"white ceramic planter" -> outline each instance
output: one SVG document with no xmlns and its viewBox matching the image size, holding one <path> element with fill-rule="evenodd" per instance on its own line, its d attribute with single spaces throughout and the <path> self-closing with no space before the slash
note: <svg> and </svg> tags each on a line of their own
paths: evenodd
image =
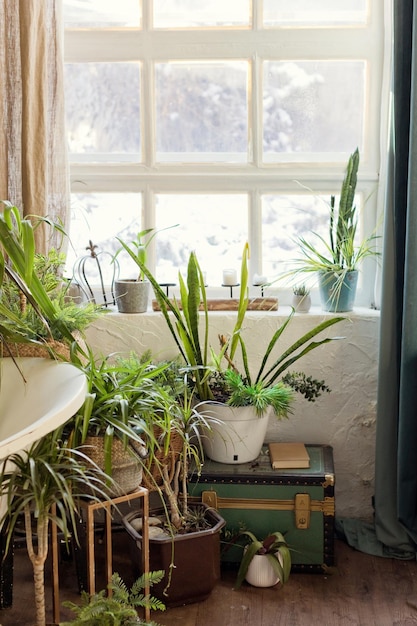
<svg viewBox="0 0 417 626">
<path fill-rule="evenodd" d="M 214 418 L 219 421 L 211 424 L 211 429 L 204 431 L 202 440 L 205 454 L 213 460 L 221 463 L 232 464 L 247 463 L 257 458 L 260 454 L 268 426 L 270 414 L 274 411 L 270 407 L 262 417 L 258 417 L 252 407 L 230 407 L 222 403 L 206 402 L 199 405 L 199 410 L 207 419 Z"/>
<path fill-rule="evenodd" d="M 292 298 L 292 305 L 297 313 L 308 313 L 311 307 L 311 298 L 309 294 L 302 296 L 294 294 Z"/>
<path fill-rule="evenodd" d="M 260 587 L 270 587 L 275 585 L 280 581 L 266 555 L 261 555 L 255 554 L 249 565 L 245 580 L 253 586 Z M 280 554 L 278 557 L 282 565 L 282 562 Z"/>
</svg>

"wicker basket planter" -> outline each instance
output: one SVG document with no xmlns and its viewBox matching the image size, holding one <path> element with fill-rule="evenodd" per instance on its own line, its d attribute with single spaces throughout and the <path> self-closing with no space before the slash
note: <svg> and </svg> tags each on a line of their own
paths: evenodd
<svg viewBox="0 0 417 626">
<path fill-rule="evenodd" d="M 108 490 L 110 496 L 115 497 L 127 494 L 132 492 L 142 484 L 143 470 L 143 464 L 135 455 L 135 451 L 140 454 L 139 444 L 131 440 L 126 448 L 123 442 L 115 436 L 112 442 L 112 477 L 114 484 Z M 100 436 L 87 436 L 82 450 L 87 456 L 103 470 L 105 469 L 104 437 Z"/>
</svg>

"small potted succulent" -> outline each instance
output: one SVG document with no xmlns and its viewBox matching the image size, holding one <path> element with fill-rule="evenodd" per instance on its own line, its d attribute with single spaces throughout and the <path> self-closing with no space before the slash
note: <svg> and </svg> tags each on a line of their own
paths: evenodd
<svg viewBox="0 0 417 626">
<path fill-rule="evenodd" d="M 245 539 L 246 543 L 237 576 L 235 586 L 236 589 L 240 588 L 244 580 L 253 586 L 262 587 L 268 587 L 276 585 L 278 583 L 285 584 L 289 579 L 291 568 L 291 558 L 290 551 L 283 535 L 277 531 L 272 533 L 262 540 L 259 540 L 250 530 L 245 530 L 240 532 L 240 537 Z"/>
<path fill-rule="evenodd" d="M 303 282 L 302 284 L 293 286 L 293 292 L 292 305 L 297 313 L 308 313 L 310 309 L 311 305 L 311 300 L 310 291 Z"/>
</svg>

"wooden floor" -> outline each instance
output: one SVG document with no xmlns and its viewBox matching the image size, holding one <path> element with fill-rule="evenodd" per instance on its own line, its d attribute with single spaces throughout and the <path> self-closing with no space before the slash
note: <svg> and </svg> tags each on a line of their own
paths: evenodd
<svg viewBox="0 0 417 626">
<path fill-rule="evenodd" d="M 233 589 L 234 575 L 229 571 L 223 572 L 222 579 L 207 600 L 199 604 L 170 609 L 164 613 L 152 613 L 153 619 L 163 626 L 403 626 L 417 624 L 417 609 L 409 605 L 409 599 L 417 596 L 417 563 L 413 561 L 401 561 L 374 557 L 355 551 L 340 541 L 336 541 L 336 566 L 331 573 L 325 575 L 309 574 L 293 574 L 285 588 L 258 589 L 245 585 L 238 592 Z M 0 610 L 0 626 L 34 625 L 33 608 L 33 589 L 30 564 L 27 559 L 25 549 L 20 547 L 15 553 L 14 607 Z M 61 579 L 61 600 L 70 599 L 77 601 L 78 595 L 74 564 L 70 562 L 65 562 L 60 565 Z M 114 568 L 128 583 L 131 573 L 129 550 L 120 546 L 115 549 Z M 47 592 L 49 624 L 52 620 L 50 587 Z M 69 619 L 71 614 L 65 608 L 61 612 L 61 619 Z M 200 575 L 204 576 L 204 564 Z M 51 580 L 48 571 L 47 584 Z"/>
</svg>

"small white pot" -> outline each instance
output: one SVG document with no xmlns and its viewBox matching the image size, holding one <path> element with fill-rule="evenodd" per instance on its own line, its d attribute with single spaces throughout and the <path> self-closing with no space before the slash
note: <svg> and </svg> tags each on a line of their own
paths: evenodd
<svg viewBox="0 0 417 626">
<path fill-rule="evenodd" d="M 301 313 L 306 313 L 310 311 L 311 305 L 311 298 L 309 294 L 303 296 L 294 294 L 292 298 L 292 305 L 296 312 Z"/>
<path fill-rule="evenodd" d="M 261 555 L 255 554 L 249 565 L 245 580 L 253 586 L 260 587 L 270 587 L 275 585 L 280 581 L 266 555 Z M 278 558 L 282 565 L 282 557 L 278 552 Z"/>
</svg>

